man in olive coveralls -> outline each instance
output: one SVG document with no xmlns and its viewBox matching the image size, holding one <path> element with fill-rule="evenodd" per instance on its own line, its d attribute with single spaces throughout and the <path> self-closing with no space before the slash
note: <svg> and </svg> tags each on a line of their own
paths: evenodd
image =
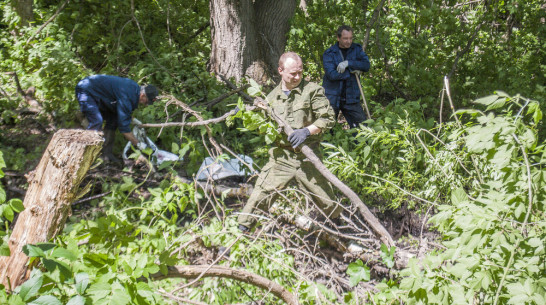
<svg viewBox="0 0 546 305">
<path fill-rule="evenodd" d="M 334 125 L 334 112 L 325 96 L 323 88 L 317 84 L 302 80 L 303 64 L 301 59 L 295 52 L 287 52 L 280 57 L 278 71 L 281 77 L 281 82 L 267 97 L 270 107 L 295 130 L 289 137 L 283 136 L 269 152 L 269 160 L 260 174 L 250 197 L 238 218 L 239 227 L 240 231 L 246 231 L 256 222 L 252 215 L 257 208 L 266 209 L 275 201 L 278 196 L 275 191 L 285 188 L 293 179 L 300 188 L 309 192 L 316 204 L 331 218 L 337 218 L 341 211 L 334 199 L 334 195 L 332 186 L 300 151 L 299 147 L 302 143 L 309 146 L 320 157 L 319 144 L 323 133 Z"/>
</svg>

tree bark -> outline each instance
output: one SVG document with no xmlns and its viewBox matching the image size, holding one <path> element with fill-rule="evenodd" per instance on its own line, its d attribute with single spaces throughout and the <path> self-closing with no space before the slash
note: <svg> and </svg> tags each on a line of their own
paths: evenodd
<svg viewBox="0 0 546 305">
<path fill-rule="evenodd" d="M 17 14 L 21 19 L 21 26 L 27 26 L 34 20 L 33 11 L 33 0 L 12 0 L 12 4 Z"/>
<path fill-rule="evenodd" d="M 289 31 L 290 21 L 298 4 L 293 0 L 210 0 L 212 46 L 210 64 L 210 72 L 229 78 L 233 77 L 238 83 L 244 76 L 248 76 L 263 84 L 268 80 L 276 77 L 277 60 L 284 51 L 286 44 L 286 35 Z"/>
<path fill-rule="evenodd" d="M 11 255 L 7 257 L 0 257 L 0 282 L 11 290 L 24 282 L 28 277 L 30 269 L 27 265 L 29 258 L 21 251 L 24 245 L 49 241 L 63 230 L 67 216 L 71 213 L 71 202 L 77 198 L 78 187 L 90 167 L 101 150 L 103 139 L 100 132 L 85 130 L 59 130 L 54 135 L 36 169 L 29 174 L 29 187 L 24 200 L 25 210 L 20 213 L 10 238 L 9 243 Z"/>
</svg>

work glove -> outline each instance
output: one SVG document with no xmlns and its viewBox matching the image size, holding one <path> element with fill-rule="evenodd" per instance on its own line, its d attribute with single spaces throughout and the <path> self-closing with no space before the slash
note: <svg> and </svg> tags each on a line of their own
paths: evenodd
<svg viewBox="0 0 546 305">
<path fill-rule="evenodd" d="M 308 128 L 302 128 L 300 129 L 294 130 L 294 131 L 288 138 L 293 148 L 295 148 L 304 142 L 306 138 L 310 135 L 310 132 Z"/>
<path fill-rule="evenodd" d="M 345 72 L 345 70 L 348 66 L 348 61 L 346 60 L 341 62 L 340 62 L 337 67 L 337 72 L 341 74 Z"/>
<path fill-rule="evenodd" d="M 143 142 L 139 142 L 138 144 L 137 142 L 137 148 L 142 151 L 146 149 L 148 146 L 147 144 Z"/>
</svg>

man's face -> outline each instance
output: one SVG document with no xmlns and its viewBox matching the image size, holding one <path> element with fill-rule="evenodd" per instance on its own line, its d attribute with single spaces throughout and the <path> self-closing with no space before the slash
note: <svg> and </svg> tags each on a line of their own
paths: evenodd
<svg viewBox="0 0 546 305">
<path fill-rule="evenodd" d="M 297 87 L 301 82 L 302 78 L 303 66 L 301 60 L 295 60 L 291 58 L 287 58 L 284 63 L 284 68 L 279 67 L 278 70 L 282 80 L 283 89 L 291 90 Z"/>
<path fill-rule="evenodd" d="M 145 93 L 141 93 L 139 96 L 139 105 L 145 106 L 149 104 L 149 101 Z"/>
<path fill-rule="evenodd" d="M 353 39 L 353 33 L 349 31 L 345 30 L 343 30 L 340 37 L 337 38 L 339 45 L 340 48 L 348 48 L 351 46 Z"/>
</svg>

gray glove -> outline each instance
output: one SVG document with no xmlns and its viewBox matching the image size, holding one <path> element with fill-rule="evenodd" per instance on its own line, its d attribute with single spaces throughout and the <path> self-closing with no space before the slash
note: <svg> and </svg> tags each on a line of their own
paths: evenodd
<svg viewBox="0 0 546 305">
<path fill-rule="evenodd" d="M 288 136 L 288 140 L 289 140 L 293 148 L 295 148 L 304 142 L 307 137 L 310 136 L 310 132 L 308 128 L 302 128 L 300 129 L 294 130 L 294 132 Z"/>
<path fill-rule="evenodd" d="M 341 74 L 345 72 L 345 70 L 348 66 L 348 61 L 346 60 L 341 62 L 340 62 L 337 67 L 337 72 Z"/>
</svg>

